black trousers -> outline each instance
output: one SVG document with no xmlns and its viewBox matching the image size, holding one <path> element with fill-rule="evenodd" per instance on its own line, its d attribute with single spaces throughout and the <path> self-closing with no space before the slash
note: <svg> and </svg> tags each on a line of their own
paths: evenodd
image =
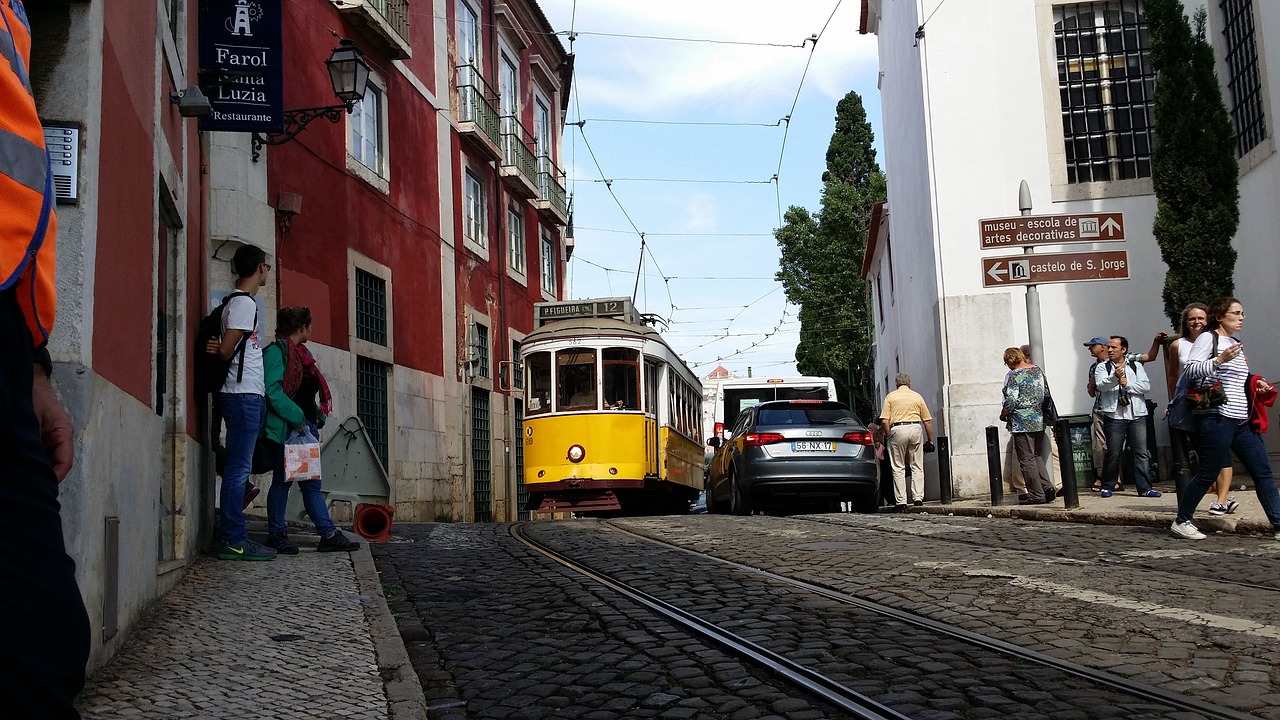
<svg viewBox="0 0 1280 720">
<path fill-rule="evenodd" d="M 75 564 L 65 551 L 56 478 L 49 465 L 32 405 L 33 360 L 30 337 L 13 289 L 0 292 L 0 715 L 8 720 L 57 720 L 80 717 L 72 703 L 84 684 L 90 641 L 88 617 L 75 579 Z"/>
</svg>

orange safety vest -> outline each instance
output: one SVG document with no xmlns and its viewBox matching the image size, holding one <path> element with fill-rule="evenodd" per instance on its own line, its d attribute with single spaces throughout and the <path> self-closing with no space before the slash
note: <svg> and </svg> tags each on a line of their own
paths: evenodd
<svg viewBox="0 0 1280 720">
<path fill-rule="evenodd" d="M 29 79 L 31 40 L 30 29 L 21 0 L 0 0 L 0 291 L 14 287 L 36 347 L 46 344 L 56 311 L 55 262 L 56 217 L 53 211 L 54 195 L 50 162 Z"/>
</svg>

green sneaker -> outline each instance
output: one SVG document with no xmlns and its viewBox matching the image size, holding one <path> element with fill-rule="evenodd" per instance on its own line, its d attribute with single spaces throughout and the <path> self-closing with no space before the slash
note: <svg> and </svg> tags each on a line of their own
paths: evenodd
<svg viewBox="0 0 1280 720">
<path fill-rule="evenodd" d="M 277 554 L 276 550 L 264 546 L 248 538 L 241 546 L 232 546 L 224 540 L 219 542 L 216 555 L 219 559 L 230 560 L 265 561 L 274 560 Z"/>
</svg>

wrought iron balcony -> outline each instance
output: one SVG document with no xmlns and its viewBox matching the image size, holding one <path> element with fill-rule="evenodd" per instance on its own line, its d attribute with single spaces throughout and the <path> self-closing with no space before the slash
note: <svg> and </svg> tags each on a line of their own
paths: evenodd
<svg viewBox="0 0 1280 720">
<path fill-rule="evenodd" d="M 489 153 L 493 160 L 502 160 L 500 120 L 496 105 L 498 96 L 483 78 L 478 69 L 470 65 L 458 66 L 459 73 L 457 118 L 459 123 L 459 133 L 470 139 L 479 147 Z"/>
<path fill-rule="evenodd" d="M 369 38 L 380 43 L 390 58 L 396 60 L 411 57 L 410 32 L 409 0 L 334 0 L 335 6 L 355 23 L 364 29 Z"/>
<path fill-rule="evenodd" d="M 539 171 L 538 176 L 538 195 L 534 205 L 551 219 L 561 225 L 566 225 L 568 221 L 568 211 L 567 196 L 564 184 L 564 174 L 551 160 L 548 156 L 543 155 L 538 158 Z"/>
<path fill-rule="evenodd" d="M 508 115 L 501 118 L 501 140 L 503 155 L 499 169 L 501 175 L 510 179 L 513 191 L 526 197 L 536 197 L 539 191 L 537 163 L 532 148 L 533 136 L 520 122 L 517 117 Z"/>
</svg>

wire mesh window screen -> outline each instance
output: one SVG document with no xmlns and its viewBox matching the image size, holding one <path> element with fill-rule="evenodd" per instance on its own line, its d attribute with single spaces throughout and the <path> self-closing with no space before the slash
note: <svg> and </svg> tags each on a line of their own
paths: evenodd
<svg viewBox="0 0 1280 720">
<path fill-rule="evenodd" d="M 1226 41 L 1226 63 L 1229 70 L 1230 112 L 1237 134 L 1237 156 L 1243 156 L 1267 137 L 1262 89 L 1259 66 L 1252 0 L 1220 0 L 1219 6 L 1224 16 L 1224 27 L 1223 34 Z"/>
<path fill-rule="evenodd" d="M 1151 176 L 1152 116 L 1155 74 L 1149 55 L 1149 38 L 1141 3 L 1136 0 L 1114 0 L 1110 2 L 1088 2 L 1054 7 L 1055 39 L 1068 183 L 1080 183 L 1145 178 Z"/>
<path fill-rule="evenodd" d="M 388 468 L 388 365 L 372 359 L 357 355 L 357 413 L 384 468 Z"/>
<path fill-rule="evenodd" d="M 490 375 L 489 327 L 478 323 L 475 326 L 476 355 L 478 362 L 478 366 L 477 371 L 479 376 L 487 378 L 491 376 Z"/>
<path fill-rule="evenodd" d="M 355 272 L 356 296 L 356 311 L 355 316 L 357 337 L 362 340 L 387 347 L 387 302 L 386 281 L 372 274 L 357 268 Z"/>
<path fill-rule="evenodd" d="M 513 402 L 514 424 L 516 440 L 514 444 L 514 457 L 517 499 L 518 519 L 522 521 L 531 520 L 531 511 L 526 509 L 529 497 L 524 477 L 524 448 L 523 438 L 524 402 L 517 400 Z"/>
<path fill-rule="evenodd" d="M 473 475 L 473 499 L 475 522 L 492 522 L 491 437 L 489 391 L 473 387 L 471 395 L 472 439 L 471 448 Z"/>
</svg>

